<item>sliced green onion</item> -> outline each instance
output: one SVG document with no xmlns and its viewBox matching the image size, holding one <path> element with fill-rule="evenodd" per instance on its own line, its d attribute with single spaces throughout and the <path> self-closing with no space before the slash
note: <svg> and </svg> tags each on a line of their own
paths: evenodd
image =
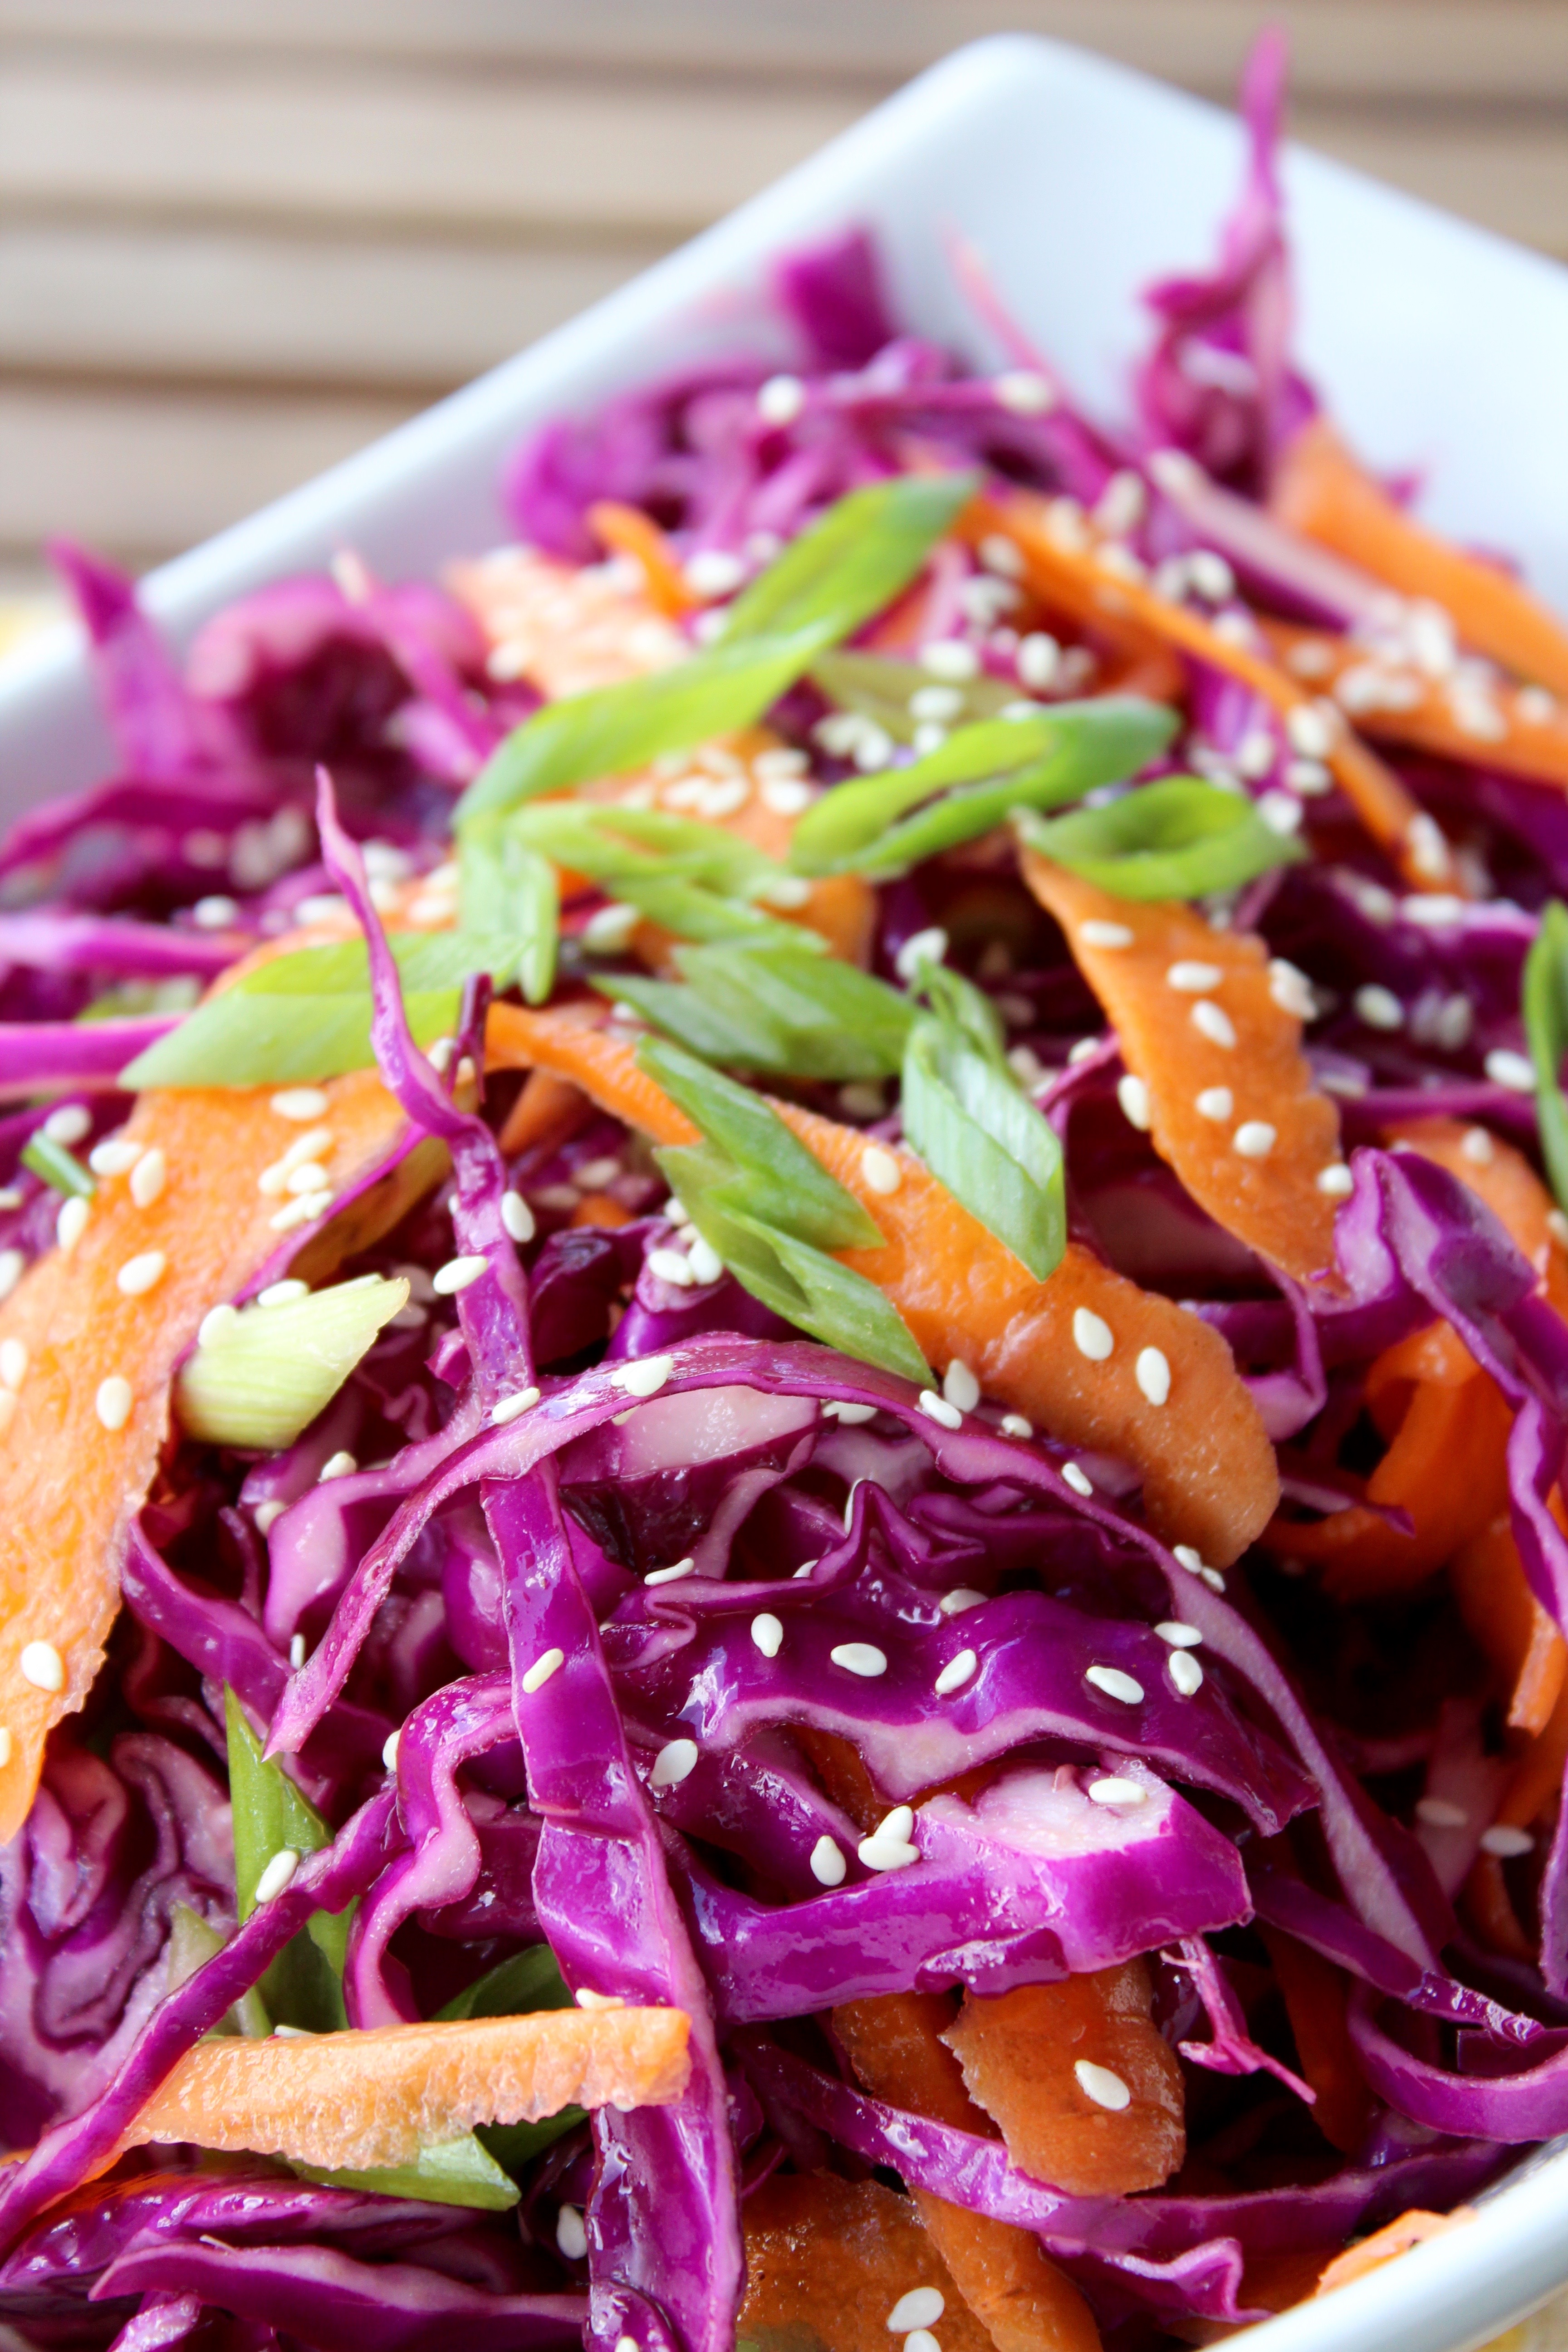
<svg viewBox="0 0 1568 2352">
<path fill-rule="evenodd" d="M 1056 820 L 1023 818 L 1018 829 L 1023 843 L 1114 895 L 1136 900 L 1192 899 L 1239 887 L 1280 865 L 1301 860 L 1309 854 L 1300 841 L 1274 833 L 1248 798 L 1191 777 L 1171 777 L 1144 786 L 1103 808 L 1084 810 Z"/>
<path fill-rule="evenodd" d="M 930 1385 L 931 1374 L 910 1330 L 889 1298 L 872 1283 L 816 1248 L 733 1204 L 747 1184 L 734 1171 L 725 1174 L 716 1156 L 695 1147 L 658 1149 L 654 1156 L 699 1232 L 748 1292 L 782 1317 L 847 1356 L 892 1370 L 923 1385 Z"/>
<path fill-rule="evenodd" d="M 1025 1097 L 1004 1063 L 977 1049 L 955 1024 L 937 1018 L 917 1022 L 904 1056 L 901 1106 L 906 1137 L 934 1175 L 1042 1281 L 1059 1264 L 1066 1244 L 1064 1179 L 1060 1142 L 1047 1121 Z"/>
<path fill-rule="evenodd" d="M 436 2012 L 441 2021 L 532 2013 L 548 2010 L 565 2010 L 574 2006 L 574 1999 L 562 1976 L 555 1957 L 548 1944 L 539 1944 L 501 1961 Z"/>
<path fill-rule="evenodd" d="M 840 648 L 820 657 L 812 667 L 811 677 L 834 704 L 872 719 L 898 742 L 910 742 L 921 723 L 910 709 L 913 696 L 941 685 L 953 712 L 950 726 L 997 718 L 1004 709 L 1025 699 L 1018 687 L 982 673 L 960 685 L 938 681 L 921 664 Z"/>
<path fill-rule="evenodd" d="M 1537 934 L 1525 960 L 1521 984 L 1521 1013 L 1529 1052 L 1536 1072 L 1536 1102 L 1541 1145 L 1549 1177 L 1560 1207 L 1568 1203 L 1568 1109 L 1561 1082 L 1562 1063 L 1568 1045 L 1568 908 L 1554 899 L 1542 908 Z"/>
<path fill-rule="evenodd" d="M 702 1059 L 735 1068 L 775 1072 L 782 1066 L 777 1035 L 735 1010 L 710 1006 L 693 987 L 623 971 L 612 976 L 590 975 L 590 986 L 613 1002 L 622 1002 Z"/>
<path fill-rule="evenodd" d="M 521 2191 L 509 2172 L 491 2156 L 476 2133 L 469 2132 L 454 2140 L 420 2149 L 414 2160 L 392 2167 L 362 2170 L 318 2168 L 292 2162 L 289 2168 L 300 2178 L 313 2183 L 369 2190 L 386 2196 L 410 2198 L 485 2210 L 505 2210 L 518 2204 Z"/>
<path fill-rule="evenodd" d="M 245 1307 L 197 1345 L 176 1375 L 174 1404 L 183 1429 L 197 1441 L 268 1452 L 288 1447 L 329 1403 L 384 1326 L 408 1300 L 409 1282 L 370 1276 L 324 1288 L 284 1304 Z"/>
<path fill-rule="evenodd" d="M 227 1938 L 187 1905 L 178 1901 L 171 1906 L 168 1941 L 165 1948 L 166 1990 L 173 1993 L 225 1948 Z M 266 2038 L 272 2032 L 272 2023 L 259 1993 L 253 1986 L 203 2038 Z"/>
<path fill-rule="evenodd" d="M 935 1015 L 998 1066 L 1005 1066 L 1005 1026 L 991 998 L 949 965 L 934 965 L 922 961 L 915 985 L 917 993 L 925 995 Z"/>
<path fill-rule="evenodd" d="M 875 1079 L 897 1075 L 913 1013 L 904 997 L 880 982 L 790 937 L 777 945 L 688 947 L 676 959 L 685 984 L 648 981 L 625 974 L 594 981 L 600 992 L 629 1003 L 658 1026 L 703 1058 L 752 1073 L 845 1081 Z"/>
<path fill-rule="evenodd" d="M 559 930 L 559 893 L 552 866 L 507 825 L 497 821 L 479 819 L 458 837 L 461 934 L 472 941 L 507 942 L 504 953 L 485 960 L 498 987 L 513 969 L 529 1004 L 546 1003 L 553 984 Z"/>
<path fill-rule="evenodd" d="M 257 1908 L 258 1892 L 281 1853 L 301 1857 L 331 1844 L 333 1832 L 277 1762 L 266 1759 L 233 1690 L 225 1685 L 225 1715 L 235 1858 L 237 1916 L 242 1925 Z M 347 2023 L 341 1985 L 352 1918 L 352 1905 L 337 1915 L 317 1911 L 268 1968 L 259 1988 L 269 2018 L 313 2032 L 342 2030 Z"/>
<path fill-rule="evenodd" d="M 233 988 L 206 1000 L 188 1020 L 159 1040 L 120 1074 L 124 1089 L 211 1087 L 242 1089 L 316 1082 L 372 1066 L 370 997 L 353 996 L 252 995 Z M 404 1005 L 411 1033 L 421 1045 L 453 1032 L 459 1013 L 460 991 L 405 993 Z"/>
<path fill-rule="evenodd" d="M 47 1135 L 41 1128 L 36 1130 L 19 1154 L 20 1162 L 54 1189 L 68 1197 L 91 1199 L 97 1189 L 94 1178 L 68 1150 Z"/>
<path fill-rule="evenodd" d="M 762 852 L 720 826 L 665 812 L 594 806 L 579 802 L 549 801 L 529 804 L 510 821 L 519 837 L 555 861 L 614 890 L 624 878 L 679 878 L 737 898 L 749 898 L 784 877 L 785 869 Z"/>
<path fill-rule="evenodd" d="M 820 631 L 823 649 L 844 640 L 891 602 L 918 573 L 931 547 L 947 531 L 979 487 L 976 473 L 901 477 L 847 493 L 795 540 L 727 607 L 723 643 L 810 630 Z"/>
<path fill-rule="evenodd" d="M 843 783 L 824 795 L 797 822 L 789 859 L 795 871 L 813 876 L 852 870 L 880 871 L 905 866 L 991 830 L 1016 806 L 1050 806 L 1131 774 L 1165 748 L 1178 722 L 1177 713 L 1136 697 L 1110 697 L 1054 706 L 1029 719 L 987 720 L 956 730 L 940 749 L 908 767 Z M 941 792 L 949 795 L 901 825 L 898 821 Z M 1003 780 L 968 793 L 950 788 L 1000 775 Z"/>
<path fill-rule="evenodd" d="M 704 1164 L 705 1191 L 719 1183 L 726 1201 L 814 1245 L 825 1248 L 880 1246 L 885 1237 L 860 1202 L 827 1171 L 764 1099 L 673 1045 L 646 1038 L 637 1047 L 637 1066 L 655 1080 L 701 1131 L 711 1150 Z M 717 1165 L 719 1159 L 736 1173 L 734 1185 Z M 692 1202 L 683 1185 L 675 1188 L 689 1210 Z"/>
<path fill-rule="evenodd" d="M 811 957 L 826 955 L 826 943 L 819 935 L 758 911 L 752 906 L 674 877 L 625 877 L 616 882 L 616 896 L 679 939 L 701 943 L 740 942 L 761 945 L 773 941 Z"/>
</svg>

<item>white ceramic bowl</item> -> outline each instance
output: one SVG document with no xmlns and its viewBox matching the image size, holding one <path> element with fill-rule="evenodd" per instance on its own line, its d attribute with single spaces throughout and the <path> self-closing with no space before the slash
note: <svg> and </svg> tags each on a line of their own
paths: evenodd
<svg viewBox="0 0 1568 2352">
<path fill-rule="evenodd" d="M 151 610 L 180 639 L 227 597 L 352 545 L 391 577 L 419 572 L 505 535 L 494 492 L 500 461 L 526 428 L 737 339 L 786 355 L 763 301 L 768 258 L 781 247 L 853 221 L 872 226 L 888 257 L 898 315 L 994 364 L 952 282 L 942 241 L 955 227 L 978 247 L 1014 311 L 1089 403 L 1115 414 L 1142 330 L 1134 293 L 1150 277 L 1206 261 L 1241 165 L 1238 126 L 1218 110 L 1065 46 L 1005 36 L 963 49 L 738 213 L 569 325 L 364 452 L 153 575 L 145 591 Z M 1300 355 L 1358 446 L 1374 463 L 1428 467 L 1427 511 L 1444 527 L 1522 557 L 1536 585 L 1568 610 L 1568 475 L 1561 404 L 1568 373 L 1568 272 L 1320 158 L 1296 150 L 1285 167 L 1300 302 Z M 1536 2159 L 1484 2200 L 1478 2220 L 1328 2299 L 1300 2307 L 1237 2339 L 1266 2352 L 1469 2352 L 1568 2280 L 1568 2155 Z M 98 775 L 108 755 L 75 632 L 60 629 L 12 658 L 0 672 L 0 803 L 6 814 Z"/>
</svg>

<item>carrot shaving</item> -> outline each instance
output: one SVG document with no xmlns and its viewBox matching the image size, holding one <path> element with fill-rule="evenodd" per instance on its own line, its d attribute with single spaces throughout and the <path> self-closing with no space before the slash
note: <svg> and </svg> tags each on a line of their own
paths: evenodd
<svg viewBox="0 0 1568 2352">
<path fill-rule="evenodd" d="M 592 1107 L 579 1087 L 545 1068 L 531 1071 L 503 1126 L 499 1140 L 501 1155 L 510 1160 L 544 1143 L 558 1144 L 565 1140 L 592 1116 Z"/>
<path fill-rule="evenodd" d="M 921 2221 L 973 2311 L 984 2324 L 997 2352 L 1100 2352 L 1096 2324 L 1077 2288 L 1048 2257 L 1033 2234 L 916 2189 L 913 2196 Z M 968 2095 L 959 2064 L 942 2038 L 955 2013 L 951 1996 L 910 1993 L 879 1997 L 842 2005 L 832 2012 L 833 2027 L 860 2083 L 875 2096 L 957 2128 L 986 2136 L 992 2126 Z"/>
<path fill-rule="evenodd" d="M 1184 605 L 1162 595 L 1143 579 L 1126 576 L 1110 541 L 1098 541 L 1088 521 L 1073 509 L 1070 528 L 1061 527 L 1049 501 L 1019 490 L 1002 502 L 974 501 L 962 526 L 978 538 L 994 530 L 1011 538 L 1024 558 L 1026 583 L 1038 596 L 1110 616 L 1129 618 L 1173 648 L 1243 681 L 1285 719 L 1312 700 L 1304 688 L 1274 661 L 1266 645 L 1250 631 L 1243 642 Z M 1327 763 L 1368 831 L 1418 888 L 1457 887 L 1454 860 L 1437 828 L 1385 764 L 1337 719 Z"/>
<path fill-rule="evenodd" d="M 699 606 L 701 600 L 688 584 L 679 559 L 663 530 L 641 509 L 613 500 L 598 500 L 588 508 L 586 520 L 605 549 L 630 558 L 641 567 L 648 599 L 658 612 L 676 619 Z"/>
<path fill-rule="evenodd" d="M 899 2340 L 888 2332 L 888 2315 L 910 2290 L 933 2290 L 942 2299 L 942 2352 L 992 2352 L 992 2338 L 970 2308 L 911 2202 L 872 2179 L 852 2182 L 825 2172 L 771 2176 L 747 2196 L 742 2207 L 748 2288 L 737 2322 L 738 2337 L 770 2344 L 831 2347 L 833 2352 L 888 2352 Z"/>
<path fill-rule="evenodd" d="M 489 646 L 488 671 L 499 682 L 525 678 L 550 700 L 574 695 L 672 665 L 689 651 L 684 635 L 656 609 L 642 584 L 627 585 L 613 566 L 572 567 L 529 549 L 499 551 L 478 560 L 454 562 L 443 573 L 444 584 L 477 621 Z"/>
<path fill-rule="evenodd" d="M 1508 1727 L 1534 1738 L 1545 1728 L 1563 1688 L 1568 1667 L 1568 1648 L 1551 1616 L 1532 1593 L 1525 1578 L 1508 1515 L 1502 1512 L 1457 1550 L 1447 1564 L 1448 1581 L 1466 1629 L 1493 1666 L 1509 1695 Z"/>
<path fill-rule="evenodd" d="M 163 1156 L 164 1188 L 145 1208 L 134 1197 L 135 1174 L 101 1179 L 82 1235 L 68 1256 L 56 1248 L 36 1263 L 0 1309 L 0 1339 L 21 1342 L 28 1366 L 0 1448 L 0 1718 L 8 1731 L 8 1757 L 0 1770 L 0 1844 L 13 1837 L 30 1809 L 48 1727 L 81 1706 L 99 1670 L 120 1602 L 119 1570 L 127 1525 L 146 1495 L 168 1430 L 170 1381 L 208 1308 L 238 1294 L 286 1243 L 272 1224 L 279 1196 L 258 1191 L 258 1178 L 303 1131 L 272 1108 L 270 1092 L 188 1091 L 143 1094 L 124 1130 L 126 1139 Z M 370 1071 L 325 1084 L 328 1173 L 339 1190 L 386 1154 L 405 1124 L 403 1112 Z M 402 1171 L 358 1200 L 297 1262 L 314 1278 L 396 1216 L 438 1174 L 444 1153 L 410 1153 Z M 116 1277 L 130 1259 L 162 1254 L 166 1267 L 146 1296 L 124 1296 Z M 115 1375 L 129 1384 L 132 1409 L 121 1426 L 107 1428 L 100 1412 L 100 1383 Z M 59 1688 L 47 1687 L 58 1661 Z"/>
<path fill-rule="evenodd" d="M 1449 682 L 1430 677 L 1408 664 L 1395 664 L 1345 638 L 1264 619 L 1260 624 L 1282 666 L 1336 698 L 1344 681 L 1342 707 L 1353 708 L 1359 731 L 1373 738 L 1568 788 L 1568 717 L 1557 704 L 1538 707 L 1539 689 L 1520 689 L 1504 680 L 1457 695 Z"/>
<path fill-rule="evenodd" d="M 874 1190 L 864 1174 L 865 1139 L 856 1130 L 783 1101 L 773 1108 L 826 1167 L 868 1209 L 886 1238 L 883 1247 L 840 1252 L 841 1261 L 879 1286 L 900 1311 L 930 1363 L 966 1362 L 987 1393 L 1074 1444 L 1109 1452 L 1140 1467 L 1152 1524 L 1220 1566 L 1230 1562 L 1268 1520 L 1279 1491 L 1274 1452 L 1225 1341 L 1173 1302 L 1141 1290 L 1074 1243 L 1047 1281 L 1041 1284 L 907 1151 L 896 1151 L 900 1183 L 891 1196 Z M 495 1066 L 546 1066 L 573 1078 L 603 1108 L 666 1144 L 693 1140 L 690 1124 L 637 1067 L 630 1045 L 587 1013 L 531 1013 L 499 1005 L 490 1012 L 486 1049 Z M 1140 1388 L 1135 1364 L 1149 1347 L 1163 1353 L 1172 1376 L 1167 1402 L 1155 1406 Z M 1110 1360 L 1085 1356 L 1074 1334 L 1080 1314 L 1096 1318 L 1112 1336 Z"/>
<path fill-rule="evenodd" d="M 1279 999 L 1300 981 L 1273 972 L 1263 943 L 1247 932 L 1214 930 L 1202 917 L 1178 903 L 1124 901 L 1034 853 L 1025 853 L 1021 869 L 1031 891 L 1059 922 L 1077 961 L 1117 1032 L 1127 1069 L 1144 1083 L 1153 1144 L 1195 1201 L 1230 1233 L 1299 1280 L 1333 1265 L 1334 1202 L 1317 1186 L 1321 1172 L 1340 1163 L 1338 1113 L 1330 1097 L 1317 1090 L 1300 1046 L 1302 1020 Z M 1205 1003 L 1219 1015 L 1209 1034 L 1194 1019 Z M 1251 1157 L 1243 1146 L 1260 1138 L 1263 1153 Z M 1173 984 L 1171 973 L 1199 987 Z"/>
<path fill-rule="evenodd" d="M 1431 600 L 1448 612 L 1462 640 L 1521 677 L 1568 695 L 1568 634 L 1551 612 L 1508 573 L 1468 554 L 1417 521 L 1367 474 L 1325 419 L 1319 415 L 1299 432 L 1282 457 L 1270 490 L 1270 508 L 1283 521 L 1349 558 L 1405 595 Z"/>
<path fill-rule="evenodd" d="M 1331 2261 L 1321 2273 L 1316 2291 L 1321 2296 L 1368 2274 L 1417 2245 L 1458 2228 L 1477 2218 L 1472 2208 L 1463 2206 L 1446 2215 L 1413 2209 Z"/>
<path fill-rule="evenodd" d="M 1565 1764 L 1568 1760 L 1568 1688 L 1561 1688 L 1549 1721 L 1519 1762 L 1495 1817 L 1495 1825 L 1530 1831 L 1560 1798 Z M 1533 1962 L 1539 1955 L 1520 1924 L 1509 1893 L 1501 1858 L 1483 1851 L 1477 1855 L 1465 1882 L 1460 1906 L 1468 1921 L 1488 1945 L 1506 1956 Z"/>
<path fill-rule="evenodd" d="M 1312 2116 L 1332 2147 L 1352 2155 L 1361 2147 L 1373 2103 L 1351 2042 L 1346 2019 L 1349 1981 L 1342 1970 L 1284 1931 L 1264 1923 L 1257 1923 L 1286 2005 L 1302 2074 L 1317 2095 Z"/>
<path fill-rule="evenodd" d="M 406 2024 L 318 2035 L 208 2039 L 190 2050 L 137 2115 L 121 2147 L 159 2140 L 187 2142 L 216 2149 L 275 2155 L 321 2168 L 363 2170 L 402 2164 L 480 2124 L 540 2120 L 570 2106 L 671 2105 L 689 2078 L 689 2018 L 678 2009 L 630 2008 L 592 2011 L 567 2010 L 502 2018 Z"/>
</svg>

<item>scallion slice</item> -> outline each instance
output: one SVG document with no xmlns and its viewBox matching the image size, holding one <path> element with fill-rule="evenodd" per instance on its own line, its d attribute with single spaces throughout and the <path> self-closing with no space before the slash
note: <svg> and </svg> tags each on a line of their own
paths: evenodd
<svg viewBox="0 0 1568 2352">
<path fill-rule="evenodd" d="M 779 945 L 693 946 L 679 950 L 676 960 L 683 983 L 648 981 L 626 974 L 595 981 L 601 992 L 625 1000 L 692 1052 L 732 1068 L 767 1075 L 811 1077 L 836 1082 L 883 1078 L 898 1074 L 913 1012 L 904 996 L 871 977 L 788 936 Z"/>
<path fill-rule="evenodd" d="M 836 705 L 872 719 L 898 742 L 910 742 L 921 722 L 910 709 L 911 698 L 939 684 L 922 665 L 842 647 L 820 657 L 812 667 L 811 678 Z M 949 726 L 996 719 L 1005 708 L 1020 703 L 1018 686 L 981 673 L 970 680 L 943 688 L 953 714 Z"/>
<path fill-rule="evenodd" d="M 1551 1182 L 1560 1206 L 1568 1205 L 1568 1110 L 1560 1079 L 1563 1056 L 1568 1047 L 1568 907 L 1552 899 L 1542 910 L 1538 930 L 1523 964 L 1521 1009 L 1528 1047 L 1536 1072 L 1536 1104 L 1542 1150 Z"/>
<path fill-rule="evenodd" d="M 1264 820 L 1250 799 L 1192 777 L 1179 776 L 1151 782 L 1103 808 L 1079 811 L 1059 819 L 1022 818 L 1018 828 L 1021 840 L 1029 846 L 1115 895 L 1135 900 L 1192 899 L 1235 888 L 1279 866 L 1307 857 L 1307 848 L 1296 838 L 1277 834 Z"/>
<path fill-rule="evenodd" d="M 372 1276 L 323 1288 L 283 1304 L 248 1306 L 191 1352 L 175 1378 L 174 1406 L 182 1428 L 198 1441 L 272 1453 L 290 1444 L 332 1398 L 385 1324 L 408 1301 L 409 1282 Z"/>
<path fill-rule="evenodd" d="M 951 527 L 978 488 L 978 475 L 966 473 L 899 477 L 847 493 L 795 540 L 727 607 L 723 644 L 807 631 L 820 632 L 822 649 L 842 642 L 891 602 L 915 578 L 931 547 Z"/>
<path fill-rule="evenodd" d="M 1042 1281 L 1058 1265 L 1067 1242 L 1061 1145 L 1052 1128 L 1023 1093 L 1000 1055 L 982 1051 L 955 1022 L 933 1016 L 915 1023 L 904 1057 L 901 1104 L 905 1135 L 934 1175 Z"/>
<path fill-rule="evenodd" d="M 94 1178 L 70 1150 L 49 1137 L 41 1128 L 35 1131 L 18 1155 L 21 1163 L 52 1188 L 66 1196 L 90 1200 L 97 1189 Z"/>
<path fill-rule="evenodd" d="M 277 1856 L 287 1852 L 301 1857 L 331 1844 L 333 1831 L 277 1762 L 266 1759 L 232 1688 L 225 1687 L 225 1716 L 235 1864 L 237 1915 L 242 1925 L 257 1908 L 258 1890 Z M 341 2030 L 347 2022 L 341 1987 L 353 1907 L 337 1915 L 318 1911 L 268 1969 L 258 1989 L 270 2020 L 315 2032 Z"/>
</svg>

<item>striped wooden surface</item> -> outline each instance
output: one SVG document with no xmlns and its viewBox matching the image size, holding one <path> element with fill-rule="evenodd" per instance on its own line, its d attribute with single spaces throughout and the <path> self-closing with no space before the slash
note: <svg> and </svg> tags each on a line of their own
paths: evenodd
<svg viewBox="0 0 1568 2352">
<path fill-rule="evenodd" d="M 142 564 L 200 538 L 563 319 L 806 154 L 904 78 L 968 37 L 1009 25 L 1073 38 L 1206 94 L 1226 97 L 1262 10 L 1255 0 L 0 0 L 0 581 L 35 578 L 39 535 L 61 528 Z M 1563 0 L 1286 0 L 1296 58 L 1296 129 L 1311 142 L 1544 249 L 1568 256 L 1568 6 Z"/>
</svg>

